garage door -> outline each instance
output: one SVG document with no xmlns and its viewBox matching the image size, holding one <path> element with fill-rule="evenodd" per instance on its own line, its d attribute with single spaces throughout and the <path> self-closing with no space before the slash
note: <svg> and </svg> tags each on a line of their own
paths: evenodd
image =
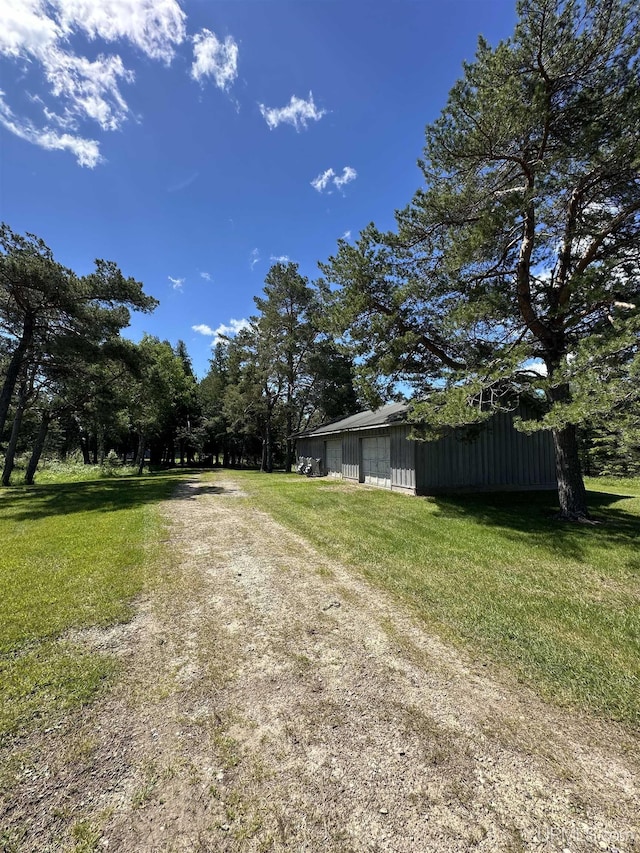
<svg viewBox="0 0 640 853">
<path fill-rule="evenodd" d="M 363 438 L 362 443 L 362 469 L 363 481 L 368 484 L 391 489 L 390 450 L 390 440 L 388 436 L 378 436 L 371 438 Z"/>
<path fill-rule="evenodd" d="M 327 473 L 329 476 L 340 477 L 342 476 L 342 443 L 340 439 L 336 441 L 326 441 L 326 463 Z"/>
</svg>

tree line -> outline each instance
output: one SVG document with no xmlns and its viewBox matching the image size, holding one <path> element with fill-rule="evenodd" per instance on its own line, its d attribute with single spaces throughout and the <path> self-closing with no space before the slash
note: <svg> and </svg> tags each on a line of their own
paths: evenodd
<svg viewBox="0 0 640 853">
<path fill-rule="evenodd" d="M 321 327 L 322 310 L 319 290 L 302 277 L 294 263 L 273 265 L 267 276 L 263 295 L 255 298 L 257 313 L 236 337 L 217 343 L 205 378 L 197 380 L 184 341 L 175 346 L 146 334 L 138 344 L 124 339 L 120 333 L 129 324 L 130 310 L 152 311 L 157 303 L 135 279 L 125 278 L 115 263 L 97 260 L 94 273 L 81 277 L 59 264 L 46 244 L 34 235 L 19 235 L 3 224 L 0 230 L 0 280 L 2 287 L 0 310 L 0 365 L 3 379 L 0 400 L 0 432 L 4 453 L 2 484 L 8 486 L 18 453 L 27 454 L 25 482 L 31 484 L 45 446 L 64 458 L 77 451 L 86 464 L 103 464 L 110 453 L 142 470 L 146 460 L 151 465 L 210 463 L 230 465 L 253 464 L 271 472 L 276 465 L 291 469 L 294 456 L 294 434 L 308 425 L 354 412 L 358 407 L 350 358 Z"/>
<path fill-rule="evenodd" d="M 267 273 L 263 294 L 254 299 L 258 312 L 234 338 L 216 345 L 209 372 L 199 386 L 209 443 L 217 461 L 233 464 L 246 458 L 253 460 L 264 471 L 271 472 L 277 464 L 291 471 L 295 452 L 295 434 L 311 426 L 356 412 L 360 405 L 355 388 L 353 362 L 347 349 L 337 344 L 324 323 L 324 303 L 322 291 L 300 274 L 295 263 L 275 263 Z"/>
<path fill-rule="evenodd" d="M 99 457 L 114 429 L 135 440 L 138 464 L 148 446 L 155 462 L 206 452 L 226 464 L 251 459 L 270 472 L 277 463 L 291 468 L 295 432 L 320 420 L 350 414 L 361 400 L 375 406 L 410 387 L 415 401 L 411 414 L 416 438 L 432 439 L 451 427 L 481 422 L 497 410 L 515 410 L 523 396 L 538 404 L 539 418 L 515 422 L 523 430 L 549 429 L 553 433 L 561 515 L 575 520 L 589 517 L 582 471 L 632 474 L 640 470 L 640 29 L 636 4 L 622 0 L 520 0 L 515 34 L 492 48 L 480 37 L 476 56 L 451 91 L 440 117 L 426 128 L 421 186 L 405 208 L 396 212 L 396 228 L 382 232 L 372 222 L 355 241 L 339 240 L 336 253 L 320 265 L 322 277 L 311 285 L 293 264 L 276 264 L 270 270 L 249 327 L 216 347 L 207 376 L 199 384 L 193 376 L 186 351 L 147 337 L 136 347 L 119 338 L 130 309 L 151 311 L 155 302 L 112 264 L 98 261 L 94 274 L 80 278 L 56 264 L 42 242 L 3 230 L 0 358 L 5 366 L 0 408 L 0 435 L 12 410 L 3 478 L 7 480 L 23 421 L 38 419 L 44 435 L 52 423 L 74 422 L 81 441 L 91 435 Z M 108 404 L 116 391 L 122 394 L 122 408 Z M 33 423 L 35 459 L 42 443 Z"/>
</svg>

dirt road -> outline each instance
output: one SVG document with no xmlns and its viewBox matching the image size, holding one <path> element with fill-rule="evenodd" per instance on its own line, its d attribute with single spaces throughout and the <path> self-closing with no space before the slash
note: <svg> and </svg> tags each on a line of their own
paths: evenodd
<svg viewBox="0 0 640 853">
<path fill-rule="evenodd" d="M 16 794 L 5 808 L 7 850 L 108 850 L 120 853 L 188 851 L 309 851 L 326 853 L 356 851 L 545 851 L 640 850 L 638 741 L 617 726 L 547 706 L 527 689 L 469 661 L 434 637 L 395 602 L 318 553 L 250 505 L 232 481 L 192 479 L 165 506 L 174 561 L 170 581 L 141 605 L 135 621 L 105 633 L 87 631 L 82 640 L 122 657 L 125 676 L 112 693 L 55 730 L 35 737 L 41 757 L 21 774 Z"/>
</svg>

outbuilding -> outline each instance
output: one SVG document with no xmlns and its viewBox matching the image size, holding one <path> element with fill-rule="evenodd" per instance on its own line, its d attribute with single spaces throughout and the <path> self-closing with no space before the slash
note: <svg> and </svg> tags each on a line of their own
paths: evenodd
<svg viewBox="0 0 640 853">
<path fill-rule="evenodd" d="M 297 436 L 297 456 L 319 458 L 321 471 L 328 476 L 412 494 L 434 494 L 440 492 L 466 490 L 472 491 L 556 489 L 556 484 L 553 442 L 549 431 L 537 431 L 529 436 L 514 429 L 512 414 L 501 411 L 473 430 L 463 428 L 453 429 L 436 441 L 417 441 L 409 438 L 411 427 L 407 422 L 408 403 L 394 403 L 322 425 Z"/>
</svg>

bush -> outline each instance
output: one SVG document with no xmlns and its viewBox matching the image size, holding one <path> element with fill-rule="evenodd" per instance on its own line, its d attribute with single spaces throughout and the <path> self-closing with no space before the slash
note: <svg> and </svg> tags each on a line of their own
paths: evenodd
<svg viewBox="0 0 640 853">
<path fill-rule="evenodd" d="M 101 468 L 105 476 L 111 476 L 116 475 L 121 466 L 121 462 L 116 452 L 112 448 L 103 461 Z"/>
</svg>

